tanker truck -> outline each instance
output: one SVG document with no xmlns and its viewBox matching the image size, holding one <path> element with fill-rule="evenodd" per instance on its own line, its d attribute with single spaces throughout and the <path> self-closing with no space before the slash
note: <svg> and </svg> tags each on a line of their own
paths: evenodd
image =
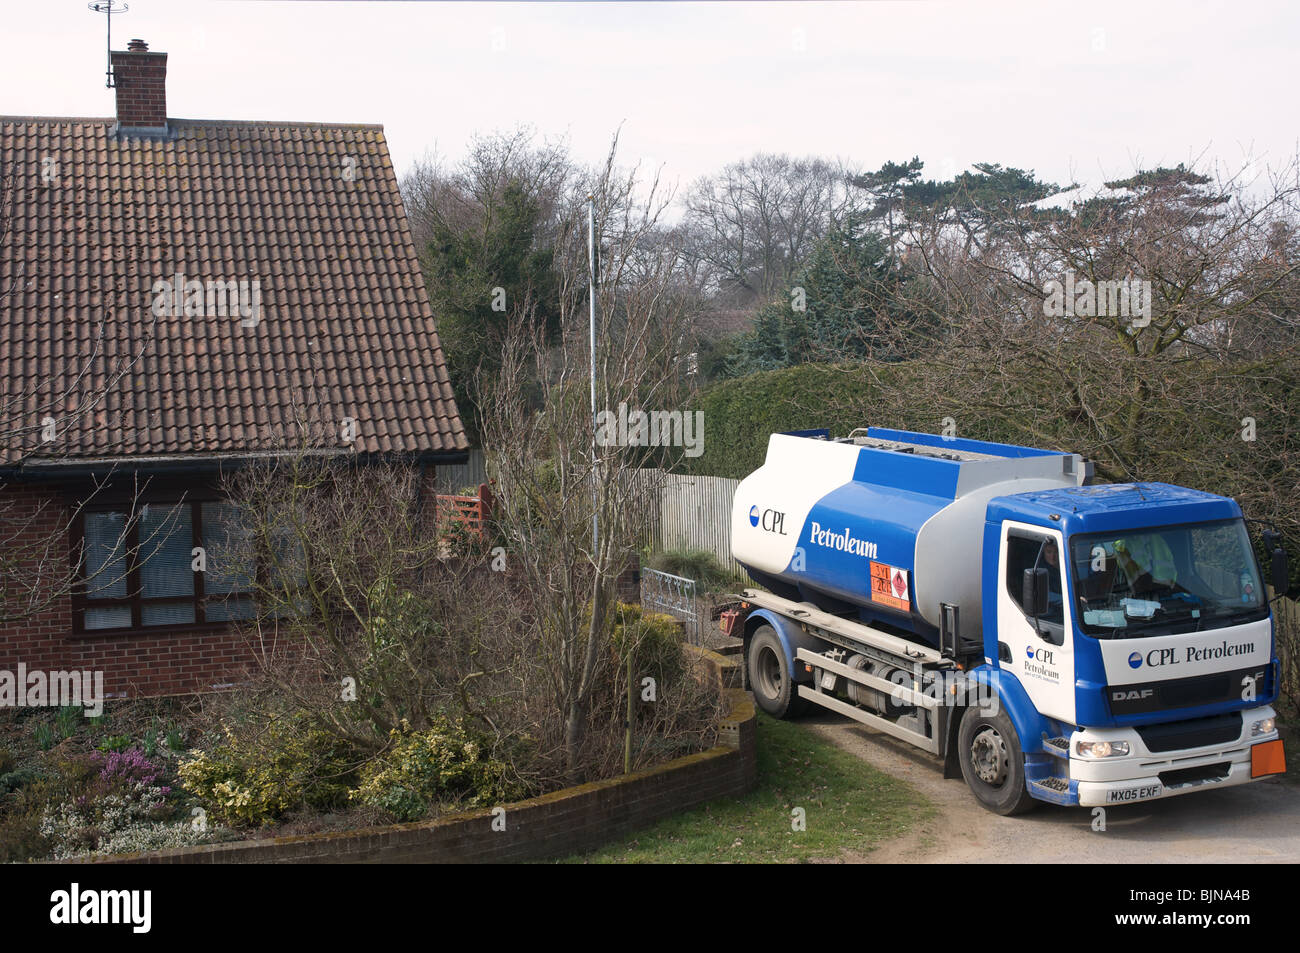
<svg viewBox="0 0 1300 953">
<path fill-rule="evenodd" d="M 944 777 L 963 777 L 978 801 L 996 814 L 1017 815 L 1043 802 L 1079 806 L 1129 804 L 1244 783 L 1286 771 L 1274 710 L 1280 679 L 1269 601 L 1243 513 L 1233 499 L 1162 483 L 1093 484 L 1090 464 L 1076 454 L 881 428 L 864 428 L 836 440 L 825 429 L 771 435 L 764 465 L 737 485 L 731 517 L 732 553 L 755 581 L 722 616 L 724 631 L 743 639 L 745 683 L 766 713 L 783 719 L 819 705 L 942 758 Z M 1287 566 L 1279 535 L 1271 527 L 1261 533 L 1275 591 L 1287 588 Z"/>
</svg>

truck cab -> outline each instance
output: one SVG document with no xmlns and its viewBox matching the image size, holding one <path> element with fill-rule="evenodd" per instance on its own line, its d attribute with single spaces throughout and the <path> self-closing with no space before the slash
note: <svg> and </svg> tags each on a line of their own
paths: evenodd
<svg viewBox="0 0 1300 953">
<path fill-rule="evenodd" d="M 1153 799 L 1251 780 L 1281 756 L 1277 737 L 1274 708 L 1279 679 L 1270 612 L 1258 565 L 1240 509 L 1232 499 L 1166 484 L 1139 483 L 1072 487 L 997 497 L 989 503 L 984 536 L 984 565 L 999 567 L 984 577 L 984 664 L 997 675 L 1023 747 L 1029 791 L 1042 800 L 1091 806 Z"/>
</svg>

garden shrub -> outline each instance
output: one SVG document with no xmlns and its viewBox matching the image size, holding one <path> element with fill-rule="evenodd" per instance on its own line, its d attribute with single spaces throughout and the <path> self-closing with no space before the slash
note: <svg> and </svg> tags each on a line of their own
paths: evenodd
<svg viewBox="0 0 1300 953">
<path fill-rule="evenodd" d="M 647 611 L 640 605 L 620 602 L 616 605 L 613 645 L 620 666 L 625 665 L 629 648 L 633 654 L 633 669 L 637 680 L 648 676 L 655 678 L 660 685 L 671 684 L 681 675 L 685 665 L 681 626 L 676 619 L 669 615 Z"/>
<path fill-rule="evenodd" d="M 48 856 L 49 844 L 40 831 L 41 814 L 53 788 L 53 781 L 33 770 L 18 768 L 0 779 L 0 863 L 17 863 Z"/>
<path fill-rule="evenodd" d="M 105 854 L 131 853 L 177 847 L 186 847 L 228 838 L 230 830 L 216 825 L 208 827 L 196 826 L 188 819 L 171 823 L 136 823 L 123 826 L 102 837 L 98 842 L 96 853 Z"/>
<path fill-rule="evenodd" d="M 21 788 L 26 784 L 39 776 L 39 772 L 33 768 L 20 768 L 0 774 L 0 797 Z"/>
<path fill-rule="evenodd" d="M 260 735 L 240 734 L 227 730 L 227 740 L 210 751 L 196 751 L 177 768 L 183 788 L 200 799 L 214 816 L 233 824 L 267 825 L 289 811 L 305 808 L 330 810 L 346 802 L 349 784 L 354 774 L 354 756 L 348 745 L 336 736 L 297 717 L 274 722 Z"/>
<path fill-rule="evenodd" d="M 438 716 L 428 730 L 412 731 L 407 721 L 390 733 L 390 748 L 363 769 L 361 785 L 351 793 L 352 799 L 387 812 L 401 822 L 422 818 L 439 804 L 456 801 L 476 806 L 517 800 L 525 794 L 522 784 L 514 780 L 509 764 L 494 757 L 488 740 L 472 730 L 462 721 Z"/>
<path fill-rule="evenodd" d="M 165 769 L 143 755 L 139 748 L 108 754 L 93 752 L 60 761 L 53 776 L 36 781 L 21 793 L 29 795 L 15 813 L 27 820 L 14 823 L 31 841 L 30 846 L 59 860 L 104 850 L 122 831 L 154 826 L 174 818 L 179 808 L 170 786 L 161 783 Z M 39 843 L 31 837 L 31 819 L 38 818 Z"/>
<path fill-rule="evenodd" d="M 124 831 L 154 826 L 175 816 L 176 805 L 168 802 L 169 786 L 134 785 L 123 793 L 108 794 L 98 798 L 86 797 L 51 805 L 41 814 L 40 832 L 52 846 L 54 859 L 60 860 L 86 853 L 103 851 L 105 841 L 111 841 Z"/>
<path fill-rule="evenodd" d="M 46 856 L 49 849 L 48 843 L 40 829 L 40 814 L 25 811 L 19 812 L 11 810 L 0 816 L 0 862 L 5 864 L 22 862 Z"/>
<path fill-rule="evenodd" d="M 700 549 L 673 549 L 654 554 L 649 558 L 649 565 L 652 569 L 695 580 L 702 591 L 729 582 L 729 576 L 711 551 Z"/>
</svg>

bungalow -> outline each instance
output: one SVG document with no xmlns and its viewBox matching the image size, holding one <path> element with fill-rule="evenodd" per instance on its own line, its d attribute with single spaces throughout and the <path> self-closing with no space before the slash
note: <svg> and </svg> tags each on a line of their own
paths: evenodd
<svg viewBox="0 0 1300 953">
<path fill-rule="evenodd" d="M 252 609 L 234 581 L 194 571 L 193 547 L 220 548 L 226 510 L 217 485 L 222 470 L 281 452 L 304 415 L 337 436 L 337 453 L 412 462 L 431 491 L 434 467 L 463 462 L 468 448 L 381 125 L 187 120 L 166 115 L 166 56 L 135 40 L 110 56 L 117 99 L 114 119 L 0 117 L 0 670 L 102 670 L 109 697 L 201 691 L 226 682 L 252 659 L 232 624 Z M 106 559 L 126 551 L 122 572 L 104 572 Z"/>
</svg>

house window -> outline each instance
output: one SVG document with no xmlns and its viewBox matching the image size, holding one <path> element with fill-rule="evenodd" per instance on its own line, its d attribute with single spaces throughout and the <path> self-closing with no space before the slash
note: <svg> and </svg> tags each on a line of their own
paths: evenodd
<svg viewBox="0 0 1300 953">
<path fill-rule="evenodd" d="M 243 545 L 237 507 L 223 500 L 152 502 L 135 508 L 99 508 L 85 512 L 81 517 L 82 587 L 74 603 L 75 628 L 80 632 L 189 627 L 250 618 L 254 613 L 251 577 L 235 563 Z"/>
</svg>

